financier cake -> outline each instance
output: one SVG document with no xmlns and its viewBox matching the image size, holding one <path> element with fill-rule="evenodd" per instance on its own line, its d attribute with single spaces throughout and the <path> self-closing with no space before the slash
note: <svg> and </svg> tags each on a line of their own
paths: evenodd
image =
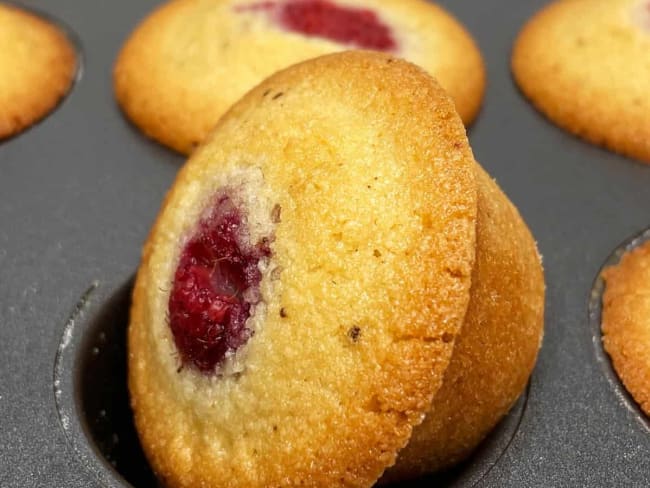
<svg viewBox="0 0 650 488">
<path fill-rule="evenodd" d="M 12 136 L 31 125 L 48 114 L 68 91 L 72 83 L 76 68 L 75 50 L 65 35 L 56 27 L 32 14 L 7 4 L 0 2 L 0 140 Z"/>
<path fill-rule="evenodd" d="M 531 19 L 522 30 L 515 44 L 512 61 L 514 76 L 524 94 L 557 125 L 593 143 L 648 163 L 650 156 L 650 65 L 646 62 L 650 48 L 650 0 L 561 0 L 549 4 Z"/>
<path fill-rule="evenodd" d="M 606 285 L 603 297 L 602 318 L 603 341 L 605 349 L 610 356 L 615 370 L 632 396 L 646 414 L 650 415 L 650 241 L 623 255 L 618 265 L 607 268 L 602 275 Z"/>
<path fill-rule="evenodd" d="M 471 280 L 470 301 L 460 335 L 456 338 L 454 351 L 443 382 L 423 423 L 415 429 L 408 445 L 400 452 L 396 466 L 387 471 L 384 479 L 396 481 L 421 475 L 449 467 L 467 457 L 509 410 L 524 389 L 534 365 L 542 338 L 545 288 L 542 269 L 534 241 L 516 209 L 494 182 L 480 167 L 476 165 L 478 200 L 476 255 Z"/>
<path fill-rule="evenodd" d="M 385 480 L 409 478 L 460 459 L 473 448 L 519 395 L 533 367 L 541 339 L 544 288 L 540 262 L 533 240 L 517 212 L 473 159 L 462 123 L 448 94 L 422 69 L 386 54 L 355 51 L 328 55 L 290 67 L 264 81 L 233 106 L 180 171 L 146 243 L 134 290 L 129 333 L 129 385 L 136 425 L 147 457 L 162 482 L 169 487 L 371 486 L 398 460 Z M 397 455 L 411 438 L 419 443 Z M 436 457 L 424 460 L 423 449 Z"/>
<path fill-rule="evenodd" d="M 472 122 L 477 113 L 484 94 L 485 76 L 482 58 L 473 40 L 461 25 L 443 9 L 424 0 L 173 0 L 159 7 L 140 24 L 122 49 L 114 69 L 114 83 L 117 99 L 127 116 L 149 136 L 178 151 L 188 153 L 201 142 L 231 104 L 264 79 L 278 70 L 307 59 L 328 53 L 351 49 L 383 51 L 419 64 L 436 77 L 456 102 L 456 108 L 466 123 Z"/>
</svg>

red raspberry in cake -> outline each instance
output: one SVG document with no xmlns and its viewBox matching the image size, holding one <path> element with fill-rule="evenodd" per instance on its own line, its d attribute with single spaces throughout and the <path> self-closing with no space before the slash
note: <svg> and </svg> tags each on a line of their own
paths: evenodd
<svg viewBox="0 0 650 488">
<path fill-rule="evenodd" d="M 382 51 L 394 51 L 398 47 L 390 28 L 381 20 L 376 12 L 370 9 L 362 8 L 346 7 L 327 0 L 289 0 L 276 2 L 266 1 L 236 8 L 238 12 L 248 11 L 266 11 L 277 24 L 288 30 L 310 36 L 319 37 L 361 48 Z"/>
<path fill-rule="evenodd" d="M 226 192 L 217 198 L 216 204 L 209 214 L 201 220 L 195 233 L 182 251 L 169 300 L 169 322 L 183 365 L 191 365 L 206 373 L 214 372 L 228 354 L 235 351 L 247 342 L 253 332 L 246 327 L 246 322 L 259 299 L 259 288 L 261 273 L 258 267 L 259 260 L 270 257 L 270 249 L 267 241 L 252 245 L 249 241 L 244 210 L 238 208 Z"/>
</svg>

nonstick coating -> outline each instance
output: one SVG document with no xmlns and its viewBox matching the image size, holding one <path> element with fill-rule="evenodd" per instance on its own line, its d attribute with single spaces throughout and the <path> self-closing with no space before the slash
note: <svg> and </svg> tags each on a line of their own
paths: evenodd
<svg viewBox="0 0 650 488">
<path fill-rule="evenodd" d="M 183 158 L 143 138 L 122 116 L 112 97 L 111 68 L 121 44 L 135 25 L 157 2 L 150 0 L 115 0 L 108 2 L 81 0 L 38 0 L 23 4 L 63 21 L 78 40 L 82 61 L 80 80 L 60 107 L 40 124 L 0 146 L 0 487 L 59 487 L 126 486 L 115 476 L 103 475 L 99 466 L 109 469 L 83 431 L 83 402 L 75 385 L 80 384 L 80 360 L 67 352 L 85 346 L 84 335 L 106 307 L 119 302 L 138 263 L 141 245 Z M 539 0 L 446 0 L 440 2 L 456 15 L 475 37 L 484 54 L 488 71 L 488 92 L 481 115 L 468 133 L 476 156 L 516 204 L 535 235 L 544 258 L 547 283 L 546 336 L 520 423 L 514 422 L 514 437 L 479 452 L 451 485 L 493 487 L 602 486 L 648 486 L 650 482 L 650 437 L 644 420 L 624 394 L 601 349 L 598 328 L 589 321 L 589 304 L 592 288 L 603 263 L 620 244 L 650 224 L 650 168 L 582 142 L 550 124 L 524 100 L 513 83 L 508 66 L 513 39 L 525 21 L 546 2 Z M 105 377 L 96 377 L 98 391 L 105 387 Z M 436 479 L 421 485 L 438 485 Z"/>
</svg>

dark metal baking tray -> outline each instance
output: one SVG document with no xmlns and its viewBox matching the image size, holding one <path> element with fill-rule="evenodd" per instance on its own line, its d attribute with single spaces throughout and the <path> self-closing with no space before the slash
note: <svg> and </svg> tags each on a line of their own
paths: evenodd
<svg viewBox="0 0 650 488">
<path fill-rule="evenodd" d="M 154 485 L 137 445 L 129 417 L 124 381 L 124 334 L 131 281 L 147 232 L 183 158 L 147 140 L 121 116 L 112 96 L 111 69 L 117 51 L 134 26 L 157 2 L 153 0 L 98 2 L 75 0 L 36 0 L 22 3 L 62 22 L 77 42 L 82 63 L 79 82 L 56 111 L 32 129 L 0 145 L 0 487 L 53 487 L 128 486 L 126 478 L 138 488 Z M 523 99 L 510 78 L 509 59 L 512 43 L 522 24 L 546 2 L 539 0 L 446 0 L 441 2 L 467 26 L 482 48 L 487 64 L 489 85 L 483 111 L 469 133 L 475 154 L 519 208 L 537 239 L 544 258 L 548 288 L 544 347 L 528 389 L 513 411 L 469 461 L 447 475 L 420 480 L 412 486 L 538 487 L 556 486 L 650 486 L 650 437 L 646 420 L 623 391 L 601 347 L 598 329 L 598 297 L 603 285 L 596 279 L 602 266 L 618 245 L 650 224 L 650 167 L 583 143 L 550 124 Z"/>
</svg>

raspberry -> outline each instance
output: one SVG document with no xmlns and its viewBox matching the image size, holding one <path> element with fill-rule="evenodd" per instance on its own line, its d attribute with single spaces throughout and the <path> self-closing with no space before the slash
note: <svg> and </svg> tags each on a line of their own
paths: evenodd
<svg viewBox="0 0 650 488">
<path fill-rule="evenodd" d="M 213 373 L 229 352 L 234 352 L 248 341 L 253 332 L 245 326 L 252 309 L 259 297 L 259 287 L 262 277 L 258 265 L 260 260 L 270 257 L 269 243 L 265 240 L 254 245 L 250 244 L 244 213 L 234 203 L 230 196 L 225 193 L 220 195 L 209 215 L 201 220 L 196 231 L 182 251 L 169 300 L 169 323 L 183 366 L 192 365 L 205 374 Z"/>
<path fill-rule="evenodd" d="M 337 42 L 355 45 L 356 47 L 380 51 L 392 51 L 397 48 L 397 44 L 392 35 L 390 28 L 382 22 L 374 11 L 367 9 L 344 7 L 338 5 L 328 0 L 290 0 L 283 2 L 264 1 L 238 8 L 237 11 L 266 11 L 272 14 L 272 18 L 278 22 L 281 26 L 291 31 L 311 36 L 324 38 Z"/>
</svg>

